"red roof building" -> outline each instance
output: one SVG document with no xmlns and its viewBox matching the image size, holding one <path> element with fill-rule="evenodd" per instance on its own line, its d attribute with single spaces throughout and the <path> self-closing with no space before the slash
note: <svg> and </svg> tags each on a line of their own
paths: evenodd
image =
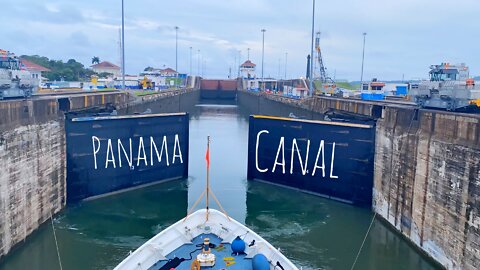
<svg viewBox="0 0 480 270">
<path fill-rule="evenodd" d="M 252 62 L 250 60 L 246 60 L 243 64 L 240 65 L 240 69 L 241 77 L 245 79 L 254 79 L 256 78 L 255 69 L 256 65 Z"/>
<path fill-rule="evenodd" d="M 120 67 L 107 61 L 103 61 L 99 63 L 91 66 L 92 70 L 97 73 L 99 74 L 102 73 L 109 73 L 113 74 L 114 77 L 120 76 Z"/>
<path fill-rule="evenodd" d="M 31 72 L 47 72 L 52 70 L 37 64 L 25 59 L 21 58 L 20 60 L 22 67 Z"/>
<path fill-rule="evenodd" d="M 120 67 L 107 61 L 103 61 L 99 63 L 91 66 L 93 70 L 94 69 L 104 69 L 102 68 L 111 69 L 120 69 Z"/>
<path fill-rule="evenodd" d="M 253 68 L 257 65 L 255 64 L 249 60 L 246 60 L 242 65 L 241 63 L 241 67 L 244 68 Z"/>
</svg>

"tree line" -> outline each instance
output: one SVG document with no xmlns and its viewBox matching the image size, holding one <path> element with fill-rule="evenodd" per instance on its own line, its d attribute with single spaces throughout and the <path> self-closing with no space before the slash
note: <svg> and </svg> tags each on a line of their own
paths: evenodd
<svg viewBox="0 0 480 270">
<path fill-rule="evenodd" d="M 54 60 L 43 56 L 33 55 L 22 55 L 21 58 L 25 59 L 34 63 L 50 69 L 50 72 L 44 72 L 42 75 L 50 81 L 58 81 L 62 80 L 69 81 L 89 81 L 92 75 L 97 75 L 100 77 L 106 77 L 112 74 L 106 73 L 98 74 L 91 70 L 92 69 L 87 69 L 84 65 L 78 62 L 74 59 L 69 59 L 66 63 L 61 60 Z M 100 60 L 96 57 L 93 58 L 92 63 L 94 59 L 97 64 Z"/>
</svg>

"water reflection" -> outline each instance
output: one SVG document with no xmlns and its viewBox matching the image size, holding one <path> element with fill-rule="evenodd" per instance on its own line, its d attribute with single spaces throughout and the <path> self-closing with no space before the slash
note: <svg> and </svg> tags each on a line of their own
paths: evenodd
<svg viewBox="0 0 480 270">
<path fill-rule="evenodd" d="M 244 223 L 246 210 L 246 162 L 247 152 L 248 120 L 238 116 L 238 106 L 230 104 L 215 105 L 209 104 L 201 104 L 196 106 L 196 110 L 193 114 L 199 117 L 193 117 L 190 121 L 190 156 L 189 171 L 192 176 L 189 180 L 189 206 L 192 206 L 194 202 L 205 188 L 206 177 L 205 156 L 207 136 L 211 135 L 210 157 L 211 161 L 210 170 L 211 188 L 223 206 L 229 213 L 233 217 L 239 221 Z M 211 205 L 218 208 L 213 200 Z M 202 201 L 201 205 L 205 205 Z"/>
</svg>

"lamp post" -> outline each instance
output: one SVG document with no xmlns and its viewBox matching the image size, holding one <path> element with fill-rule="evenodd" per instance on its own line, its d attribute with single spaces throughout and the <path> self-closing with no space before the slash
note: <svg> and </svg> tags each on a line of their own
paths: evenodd
<svg viewBox="0 0 480 270">
<path fill-rule="evenodd" d="M 247 48 L 247 60 L 250 60 L 250 56 L 249 58 L 250 54 L 250 48 Z"/>
<path fill-rule="evenodd" d="M 315 0 L 313 0 L 312 16 L 312 20 L 311 39 L 311 52 L 310 56 L 311 56 L 309 65 L 310 64 L 309 80 L 310 96 L 313 96 L 313 75 L 312 77 L 313 71 L 313 58 L 314 34 L 314 30 L 315 12 Z"/>
<path fill-rule="evenodd" d="M 192 73 L 192 49 L 194 48 L 190 47 L 189 48 L 190 57 L 189 66 L 189 72 L 190 76 L 194 75 Z"/>
<path fill-rule="evenodd" d="M 122 47 L 122 59 L 121 63 L 122 67 L 122 90 L 125 90 L 125 55 L 124 36 L 124 0 L 122 0 L 122 39 L 121 43 Z"/>
<path fill-rule="evenodd" d="M 198 49 L 197 52 L 197 73 L 199 77 L 201 75 L 200 71 L 201 73 L 200 68 L 200 49 Z"/>
<path fill-rule="evenodd" d="M 365 31 L 363 34 L 363 43 L 362 60 L 361 75 L 361 79 L 360 90 L 363 90 L 363 80 L 364 64 L 365 47 L 365 42 L 367 33 Z"/>
<path fill-rule="evenodd" d="M 178 33 L 179 27 L 177 26 L 175 26 L 175 69 L 176 73 L 175 80 L 175 87 L 177 90 L 178 86 Z"/>
<path fill-rule="evenodd" d="M 264 47 L 265 35 L 266 29 L 261 29 L 262 35 L 262 64 L 261 73 L 263 88 L 264 86 Z"/>
<path fill-rule="evenodd" d="M 238 51 L 239 57 L 238 65 L 237 67 L 238 71 L 237 78 L 240 77 L 240 72 L 241 58 L 242 57 L 241 54 L 241 50 Z"/>
<path fill-rule="evenodd" d="M 175 69 L 178 73 L 178 33 L 179 27 L 177 26 L 175 26 Z"/>
<path fill-rule="evenodd" d="M 285 63 L 284 76 L 285 81 L 287 77 L 287 66 L 288 52 L 286 52 L 285 55 Z"/>
</svg>

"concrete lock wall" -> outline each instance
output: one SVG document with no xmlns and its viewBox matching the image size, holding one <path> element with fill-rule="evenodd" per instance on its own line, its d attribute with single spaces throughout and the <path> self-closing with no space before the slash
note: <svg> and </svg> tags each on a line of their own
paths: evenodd
<svg viewBox="0 0 480 270">
<path fill-rule="evenodd" d="M 245 106 L 253 113 L 269 114 L 278 113 L 283 116 L 296 107 L 300 115 L 304 109 L 322 114 L 332 109 L 377 119 L 374 175 L 373 210 L 421 250 L 448 269 L 480 269 L 480 116 L 429 110 L 419 110 L 398 106 L 380 105 L 358 100 L 320 97 L 303 100 L 296 100 L 269 95 L 239 91 L 238 98 L 240 105 Z"/>
<path fill-rule="evenodd" d="M 124 93 L 115 92 L 109 93 L 90 93 L 86 95 L 78 95 L 26 100 L 13 100 L 0 102 L 0 166 L 0 259 L 8 253 L 16 244 L 21 242 L 53 215 L 65 207 L 66 199 L 66 151 L 64 111 L 75 110 L 81 110 L 93 107 L 101 107 L 108 103 L 116 106 L 119 114 L 129 114 L 143 112 L 149 108 L 153 112 L 172 112 L 185 111 L 196 103 L 199 98 L 199 90 L 166 91 L 136 99 Z"/>
<path fill-rule="evenodd" d="M 383 118 L 377 121 L 374 188 L 374 210 L 416 245 L 437 261 L 449 269 L 480 269 L 480 132 L 479 117 L 465 116 L 443 112 L 419 111 L 417 115 L 414 110 L 385 108 Z"/>
<path fill-rule="evenodd" d="M 22 101 L 0 102 L 0 161 L 2 165 L 0 173 L 0 257 L 8 253 L 13 246 L 23 240 L 51 216 L 61 210 L 65 204 L 65 147 L 64 122 L 58 111 L 57 101 L 53 100 L 31 101 Z"/>
<path fill-rule="evenodd" d="M 237 94 L 238 103 L 245 112 L 249 114 L 254 114 L 287 117 L 297 117 L 303 119 L 323 120 L 324 116 L 320 114 L 313 112 L 310 108 L 309 104 L 303 104 L 301 100 L 280 97 L 256 92 L 238 91 Z"/>
</svg>

